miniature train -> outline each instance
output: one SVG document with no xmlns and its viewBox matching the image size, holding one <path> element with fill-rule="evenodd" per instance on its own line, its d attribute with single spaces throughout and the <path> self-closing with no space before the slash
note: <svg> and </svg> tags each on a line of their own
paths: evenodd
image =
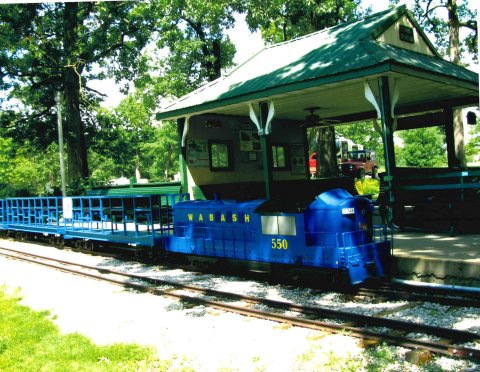
<svg viewBox="0 0 480 372">
<path fill-rule="evenodd" d="M 172 252 L 196 256 L 253 261 L 299 267 L 319 268 L 345 274 L 352 285 L 363 283 L 368 279 L 385 276 L 391 256 L 391 241 L 384 226 L 373 226 L 372 221 L 372 202 L 365 198 L 354 197 L 342 189 L 333 189 L 322 193 L 306 206 L 285 212 L 279 211 L 264 200 L 257 200 L 241 202 L 226 200 L 189 200 L 189 194 L 118 196 L 49 197 L 1 199 L 0 229 L 5 233 L 14 232 L 21 238 L 26 234 L 40 234 L 51 239 L 53 243 L 71 239 L 77 247 L 92 249 L 95 244 L 120 244 L 131 247 L 145 247 L 153 256 Z"/>
</svg>

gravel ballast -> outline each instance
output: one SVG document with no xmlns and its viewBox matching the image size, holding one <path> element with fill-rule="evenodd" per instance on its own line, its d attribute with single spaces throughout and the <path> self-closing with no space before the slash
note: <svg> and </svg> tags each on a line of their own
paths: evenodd
<svg viewBox="0 0 480 372">
<path fill-rule="evenodd" d="M 63 333 L 78 332 L 90 338 L 97 344 L 107 344 L 117 342 L 132 342 L 154 346 L 158 352 L 159 359 L 172 361 L 172 369 L 190 367 L 198 371 L 235 370 L 242 371 L 309 371 L 345 367 L 360 368 L 375 362 L 371 356 L 373 350 L 367 351 L 361 347 L 359 340 L 345 335 L 333 335 L 323 332 L 300 328 L 225 312 L 200 306 L 190 307 L 176 300 L 128 290 L 114 285 L 34 265 L 0 257 L 0 285 L 5 285 L 12 292 L 19 288 L 23 304 L 37 310 L 49 310 L 53 321 L 59 326 Z M 46 256 L 51 255 L 62 259 L 119 270 L 125 270 L 165 279 L 227 291 L 265 297 L 273 299 L 370 314 L 388 310 L 404 304 L 403 302 L 392 302 L 376 304 L 348 299 L 344 295 L 333 293 L 320 295 L 307 288 L 290 288 L 237 278 L 214 275 L 202 275 L 177 269 L 162 269 L 157 266 L 148 266 L 133 262 L 126 262 L 98 256 L 94 256 L 27 243 L 0 240 L 0 246 L 28 251 Z M 415 314 L 413 308 L 399 316 L 403 319 L 467 330 L 480 333 L 480 311 L 473 308 L 451 311 L 431 303 Z M 390 348 L 394 355 L 389 365 L 382 365 L 382 370 L 421 370 L 428 367 L 417 366 L 404 361 L 404 354 L 409 350 L 401 348 Z M 471 362 L 441 357 L 429 364 L 445 370 L 480 369 L 480 365 Z M 480 345 L 468 345 L 479 349 Z"/>
</svg>

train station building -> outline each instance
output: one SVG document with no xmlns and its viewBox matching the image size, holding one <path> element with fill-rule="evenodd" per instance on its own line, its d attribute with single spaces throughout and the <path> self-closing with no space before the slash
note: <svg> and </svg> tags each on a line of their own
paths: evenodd
<svg viewBox="0 0 480 372">
<path fill-rule="evenodd" d="M 443 59 L 404 5 L 366 17 L 358 21 L 344 24 L 265 48 L 224 76 L 161 108 L 157 115 L 157 120 L 177 120 L 182 149 L 182 183 L 194 198 L 249 200 L 259 198 L 269 199 L 272 213 L 293 208 L 302 200 L 311 199 L 324 190 L 339 186 L 353 192 L 353 182 L 347 178 L 311 179 L 308 167 L 309 151 L 306 128 L 356 124 L 361 121 L 370 121 L 382 135 L 384 150 L 383 201 L 389 212 L 388 222 L 409 227 L 447 231 L 453 236 L 464 231 L 478 233 L 480 224 L 479 169 L 466 169 L 462 163 L 463 123 L 458 121 L 455 110 L 479 105 L 479 85 L 478 74 Z M 445 126 L 448 168 L 422 170 L 402 169 L 396 165 L 393 138 L 394 131 L 433 126 Z M 471 275 L 480 274 L 479 266 L 475 266 Z"/>
</svg>

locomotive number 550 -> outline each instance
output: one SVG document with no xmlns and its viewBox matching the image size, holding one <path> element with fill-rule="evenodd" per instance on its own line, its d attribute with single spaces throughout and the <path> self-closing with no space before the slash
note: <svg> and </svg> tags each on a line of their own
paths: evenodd
<svg viewBox="0 0 480 372">
<path fill-rule="evenodd" d="M 286 239 L 272 238 L 272 249 L 282 249 L 287 250 L 288 248 L 288 240 Z"/>
</svg>

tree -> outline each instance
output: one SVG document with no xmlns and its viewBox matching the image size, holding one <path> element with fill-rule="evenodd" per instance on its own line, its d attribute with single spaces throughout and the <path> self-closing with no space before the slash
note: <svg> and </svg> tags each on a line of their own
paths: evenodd
<svg viewBox="0 0 480 372">
<path fill-rule="evenodd" d="M 153 138 L 151 141 L 143 143 L 140 150 L 141 157 L 141 161 L 144 171 L 150 181 L 170 181 L 175 173 L 179 173 L 179 158 L 178 135 L 176 123 L 171 122 L 163 122 L 159 127 L 155 128 Z"/>
<path fill-rule="evenodd" d="M 407 130 L 398 132 L 399 136 L 403 142 L 403 147 L 398 149 L 397 150 L 397 162 L 399 166 L 416 167 L 422 167 L 445 166 L 447 161 L 445 152 L 444 135 L 439 127 L 427 127 L 411 130 Z"/>
<path fill-rule="evenodd" d="M 468 1 L 446 0 L 415 0 L 414 11 L 415 15 L 418 19 L 421 26 L 425 28 L 427 32 L 433 34 L 435 38 L 435 44 L 442 55 L 448 56 L 451 62 L 458 64 L 463 60 L 462 55 L 466 52 L 470 55 L 473 60 L 478 62 L 478 31 L 476 19 L 477 15 L 476 10 L 470 7 Z M 460 30 L 465 31 L 465 37 L 461 41 L 460 36 Z"/>
<path fill-rule="evenodd" d="M 162 15 L 158 20 L 158 33 L 150 47 L 150 59 L 146 66 L 145 73 L 135 84 L 136 88 L 142 89 L 143 93 L 148 95 L 156 100 L 160 97 L 169 99 L 179 97 L 188 93 L 206 82 L 214 80 L 219 77 L 224 69 L 233 66 L 233 59 L 235 52 L 234 46 L 224 31 L 234 25 L 234 11 L 239 0 L 232 1 L 220 0 L 206 0 L 193 2 L 189 0 L 156 0 L 157 12 Z"/>
<path fill-rule="evenodd" d="M 4 138 L 0 137 L 0 197 L 24 196 L 35 195 L 43 195 L 55 192 L 55 183 L 59 181 L 60 175 L 58 157 L 58 146 L 53 144 L 43 151 L 39 151 L 33 146 L 27 143 L 20 147 L 15 145 L 11 138 Z"/>
<path fill-rule="evenodd" d="M 8 184 L 9 177 L 13 170 L 13 161 L 15 152 L 14 151 L 12 141 L 10 138 L 4 138 L 0 137 L 0 184 Z"/>
<path fill-rule="evenodd" d="M 175 124 L 170 122 L 152 124 L 156 108 L 149 99 L 149 94 L 139 89 L 128 96 L 114 109 L 101 108 L 97 115 L 97 132 L 91 148 L 91 155 L 93 168 L 92 177 L 96 182 L 107 183 L 112 179 L 125 176 L 129 178 L 134 175 L 138 178 L 142 177 L 152 181 L 168 181 L 174 173 L 178 172 L 178 136 Z"/>
<path fill-rule="evenodd" d="M 267 43 L 282 42 L 339 24 L 357 19 L 360 15 L 359 6 L 360 0 L 328 0 L 324 1 L 296 0 L 289 1 L 273 0 L 268 1 L 258 0 L 250 0 L 245 3 L 243 10 L 246 14 L 246 20 L 251 30 L 261 29 L 262 36 Z M 317 157 L 317 177 L 337 176 L 338 171 L 336 160 L 335 139 L 335 131 L 333 126 L 315 128 L 317 147 L 316 151 Z"/>
<path fill-rule="evenodd" d="M 359 18 L 360 14 L 358 10 L 360 4 L 360 0 L 328 0 L 324 1 L 298 0 L 287 1 L 279 0 L 247 0 L 244 4 L 241 10 L 246 13 L 246 20 L 251 30 L 254 31 L 260 29 L 264 40 L 268 43 L 276 43 L 285 41 L 317 31 Z"/>
<path fill-rule="evenodd" d="M 463 61 L 462 54 L 466 51 L 469 53 L 473 60 L 478 62 L 478 31 L 476 19 L 477 15 L 476 10 L 470 8 L 468 1 L 446 0 L 415 0 L 414 12 L 419 21 L 421 26 L 434 35 L 435 39 L 435 44 L 438 49 L 444 56 L 448 55 L 451 62 L 459 64 Z M 455 155 L 456 159 L 455 164 L 448 164 L 452 166 L 464 168 L 467 166 L 464 144 L 464 135 L 462 114 L 460 110 L 454 110 L 453 116 L 453 129 L 455 133 Z M 460 29 L 467 31 L 467 33 L 463 40 L 460 39 Z"/>
<path fill-rule="evenodd" d="M 153 30 L 155 20 L 159 15 L 153 9 L 156 3 L 132 2 L 68 2 L 60 3 L 26 4 L 20 5 L 0 4 L 0 88 L 8 93 L 8 99 L 17 99 L 19 104 L 1 115 L 0 123 L 8 126 L 17 139 L 31 138 L 30 133 L 37 138 L 33 141 L 47 145 L 57 137 L 54 107 L 54 91 L 61 91 L 64 96 L 65 113 L 64 130 L 68 154 L 68 177 L 70 181 L 88 176 L 86 141 L 88 130 L 86 123 L 91 106 L 98 102 L 99 94 L 88 88 L 87 83 L 89 79 L 101 79 L 111 74 L 119 81 L 123 78 L 131 80 L 136 75 L 142 48 L 146 45 Z M 106 68 L 101 70 L 98 66 Z"/>
<path fill-rule="evenodd" d="M 113 160 L 117 171 L 127 175 L 132 173 L 132 160 L 136 159 L 136 167 L 139 172 L 150 180 L 168 180 L 178 169 L 178 136 L 174 123 L 165 122 L 153 125 L 155 112 L 163 101 L 182 96 L 204 84 L 219 77 L 224 69 L 233 66 L 235 47 L 223 32 L 234 25 L 233 14 L 237 1 L 218 1 L 209 0 L 193 2 L 186 0 L 159 0 L 155 2 L 158 21 L 156 25 L 158 32 L 153 35 L 143 59 L 141 72 L 134 82 L 135 93 L 131 94 L 113 111 L 103 110 L 99 112 L 96 133 L 93 145 L 94 152 Z M 98 169 L 95 175 L 105 179 L 107 174 L 102 164 L 95 162 L 102 170 Z M 122 165 L 116 163 L 117 159 L 123 159 Z"/>
<path fill-rule="evenodd" d="M 224 69 L 233 66 L 235 48 L 224 31 L 234 25 L 234 11 L 242 1 L 208 0 L 193 2 L 186 0 L 160 0 L 156 2 L 158 12 L 163 14 L 158 23 L 159 32 L 154 40 L 155 50 L 151 44 L 144 72 L 135 83 L 136 93 L 128 99 L 134 99 L 129 104 L 123 103 L 115 110 L 114 117 L 129 127 L 140 128 L 142 124 L 138 122 L 138 116 L 143 117 L 143 126 L 147 121 L 145 116 L 150 116 L 152 122 L 155 110 L 162 104 L 162 100 L 179 97 L 186 94 L 204 84 L 220 77 Z M 149 140 L 125 142 L 136 147 L 135 154 L 144 175 L 151 180 L 167 180 L 178 171 L 178 152 L 176 124 L 164 121 L 149 132 Z M 141 132 L 146 134 L 146 128 L 142 127 Z M 122 130 L 122 138 L 126 133 Z M 142 108 L 136 106 L 138 103 Z"/>
</svg>

